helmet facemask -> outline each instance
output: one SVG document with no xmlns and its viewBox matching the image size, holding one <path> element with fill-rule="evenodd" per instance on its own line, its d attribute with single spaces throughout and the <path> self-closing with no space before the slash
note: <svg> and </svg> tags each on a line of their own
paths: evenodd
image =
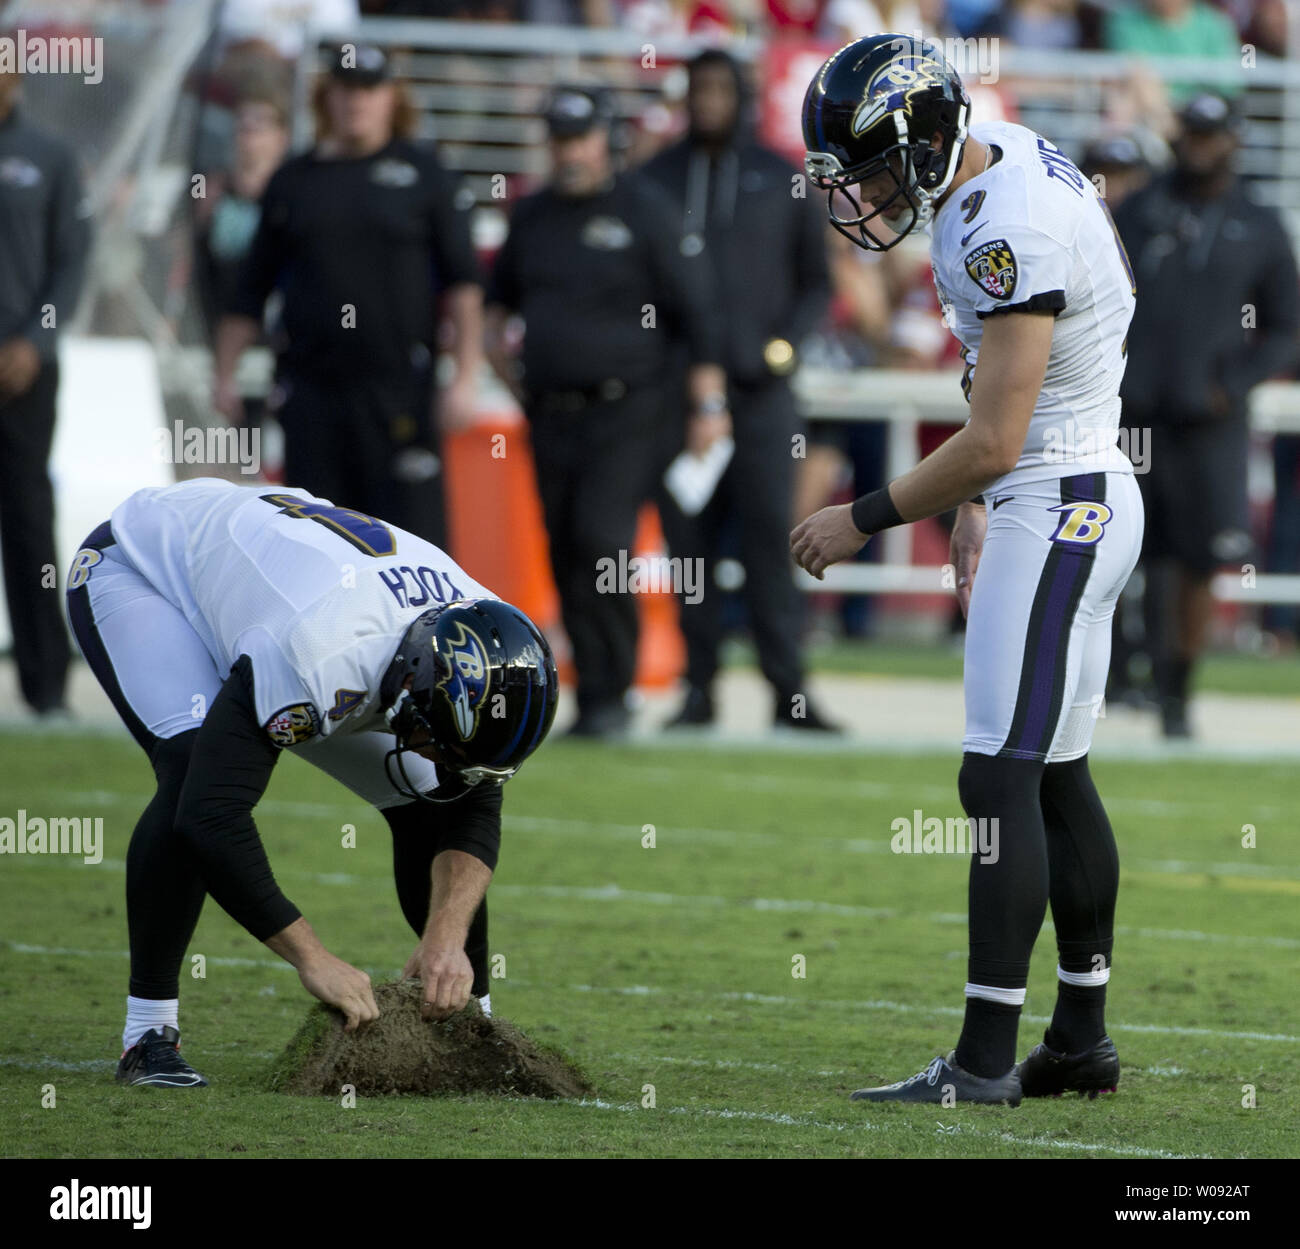
<svg viewBox="0 0 1300 1249">
<path fill-rule="evenodd" d="M 958 116 L 957 133 L 947 152 L 932 147 L 929 140 L 911 142 L 906 115 L 900 108 L 892 116 L 899 140 L 866 163 L 846 170 L 833 154 L 809 151 L 805 158 L 805 170 L 815 186 L 828 192 L 829 223 L 854 244 L 866 250 L 882 252 L 892 249 L 917 227 L 926 228 L 933 218 L 936 200 L 947 190 L 958 167 L 966 136 L 966 110 L 963 105 Z M 873 212 L 863 213 L 859 197 L 850 189 L 888 172 L 894 188 L 873 202 Z M 894 207 L 901 197 L 911 211 L 896 224 L 884 221 L 893 239 L 880 238 L 868 225 Z M 836 212 L 836 195 L 843 196 L 853 211 L 847 217 Z"/>
</svg>

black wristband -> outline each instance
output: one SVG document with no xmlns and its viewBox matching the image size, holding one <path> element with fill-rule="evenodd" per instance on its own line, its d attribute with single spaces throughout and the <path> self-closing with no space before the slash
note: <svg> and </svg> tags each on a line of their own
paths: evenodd
<svg viewBox="0 0 1300 1249">
<path fill-rule="evenodd" d="M 870 536 L 884 529 L 893 527 L 905 523 L 894 504 L 887 486 L 857 498 L 851 506 L 851 517 L 854 525 L 860 532 Z"/>
</svg>

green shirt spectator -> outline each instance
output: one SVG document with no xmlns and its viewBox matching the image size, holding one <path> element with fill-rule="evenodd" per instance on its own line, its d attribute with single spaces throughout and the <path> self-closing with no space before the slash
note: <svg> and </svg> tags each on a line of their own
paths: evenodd
<svg viewBox="0 0 1300 1249">
<path fill-rule="evenodd" d="M 1199 0 L 1146 0 L 1139 4 L 1128 4 L 1108 14 L 1104 30 L 1104 45 L 1111 50 L 1155 58 L 1171 56 L 1230 59 L 1239 63 L 1242 45 L 1236 28 L 1226 15 Z M 1207 85 L 1223 95 L 1236 95 L 1241 87 L 1227 82 L 1204 84 L 1181 79 L 1167 84 L 1172 102 L 1176 105 Z"/>
</svg>

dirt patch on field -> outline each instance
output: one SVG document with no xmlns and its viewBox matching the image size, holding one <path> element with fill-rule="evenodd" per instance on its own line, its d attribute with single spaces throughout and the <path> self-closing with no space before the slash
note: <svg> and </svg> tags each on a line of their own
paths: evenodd
<svg viewBox="0 0 1300 1249">
<path fill-rule="evenodd" d="M 358 1096 L 393 1094 L 443 1095 L 476 1092 L 547 1098 L 580 1097 L 593 1091 L 583 1072 L 556 1050 L 536 1045 L 503 1017 L 484 1017 L 475 998 L 464 1011 L 442 1022 L 426 1022 L 420 1018 L 421 985 L 415 979 L 374 986 L 380 1018 L 349 1035 L 343 1031 L 343 1015 L 318 1003 L 273 1067 L 269 1082 L 271 1090 L 292 1094 L 338 1096 L 345 1085 L 352 1085 Z"/>
</svg>

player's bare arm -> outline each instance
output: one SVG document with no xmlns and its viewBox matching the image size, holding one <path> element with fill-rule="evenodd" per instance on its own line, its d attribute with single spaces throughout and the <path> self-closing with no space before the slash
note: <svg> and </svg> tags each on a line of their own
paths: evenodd
<svg viewBox="0 0 1300 1249">
<path fill-rule="evenodd" d="M 1013 469 L 1021 453 L 1046 370 L 1055 321 L 1051 313 L 1010 313 L 988 318 L 972 385 L 970 422 L 912 469 L 881 490 L 852 504 L 827 507 L 802 522 L 791 534 L 791 550 L 797 563 L 820 580 L 829 565 L 854 556 L 877 529 L 938 515 L 979 495 L 988 485 Z"/>
<path fill-rule="evenodd" d="M 355 1031 L 360 1025 L 378 1019 L 379 1013 L 373 994 L 369 975 L 331 954 L 323 945 L 305 918 L 300 917 L 290 925 L 264 942 L 268 948 L 294 966 L 304 987 L 319 1000 L 340 1010 L 345 1016 L 345 1031 Z"/>
<path fill-rule="evenodd" d="M 422 1014 L 425 1019 L 444 1019 L 465 1007 L 469 1001 L 474 973 L 464 948 L 471 921 L 483 899 L 492 877 L 492 870 L 473 854 L 454 849 L 443 851 L 434 858 L 431 873 L 431 895 L 428 921 L 420 940 L 405 966 L 404 975 L 418 977 L 424 986 Z"/>
</svg>

